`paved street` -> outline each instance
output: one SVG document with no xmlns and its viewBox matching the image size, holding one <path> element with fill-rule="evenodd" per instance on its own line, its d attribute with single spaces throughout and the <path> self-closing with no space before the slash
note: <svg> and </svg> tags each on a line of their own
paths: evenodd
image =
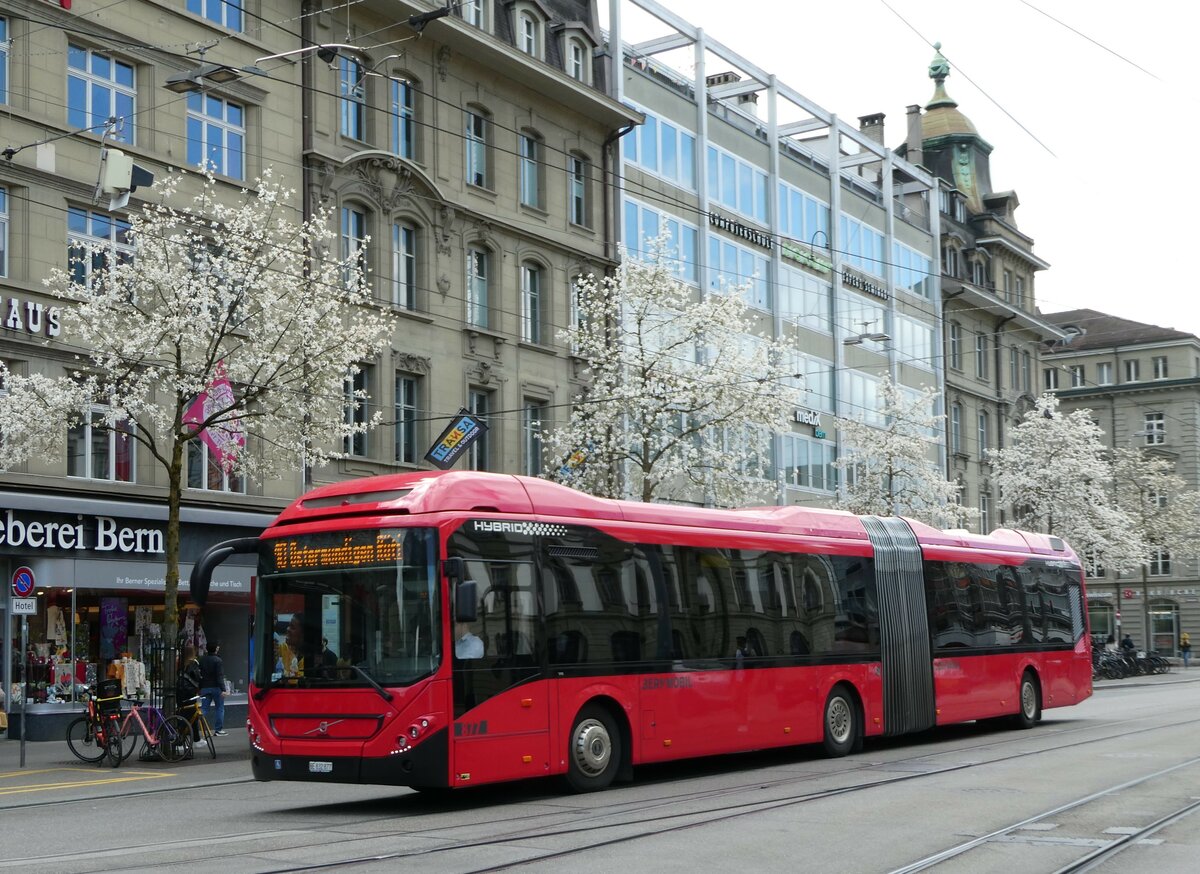
<svg viewBox="0 0 1200 874">
<path fill-rule="evenodd" d="M 970 872 L 1053 871 L 1125 839 L 1129 848 L 1097 870 L 1175 872 L 1192 871 L 1200 846 L 1200 755 L 1194 715 L 1200 707 L 1200 672 L 1100 683 L 1093 698 L 1078 707 L 1049 712 L 1042 725 L 1028 733 L 967 724 L 905 740 L 871 741 L 861 755 L 830 761 L 814 749 L 754 754 L 638 770 L 636 782 L 594 795 L 567 795 L 552 781 L 477 789 L 441 800 L 403 789 L 254 782 L 249 777 L 243 729 L 221 739 L 216 762 L 204 756 L 175 765 L 131 761 L 118 770 L 81 765 L 61 743 L 26 744 L 27 768 L 18 768 L 19 743 L 0 741 L 0 804 L 9 848 L 0 867 L 44 871 L 156 870 L 167 864 L 187 863 L 190 871 L 294 871 L 325 865 L 353 871 L 395 871 L 400 861 L 416 855 L 424 871 L 540 870 L 615 871 L 739 869 L 878 872 L 924 870 L 910 865 L 945 851 L 957 852 L 938 869 Z M 1161 823 L 1152 834 L 1132 834 L 1152 823 Z"/>
</svg>

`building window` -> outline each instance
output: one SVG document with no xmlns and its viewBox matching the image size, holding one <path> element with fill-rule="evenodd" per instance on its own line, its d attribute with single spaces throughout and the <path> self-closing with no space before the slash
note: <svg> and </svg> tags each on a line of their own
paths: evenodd
<svg viewBox="0 0 1200 874">
<path fill-rule="evenodd" d="M 524 263 L 520 267 L 521 299 L 521 339 L 526 342 L 541 343 L 543 327 L 542 269 L 538 265 L 531 263 Z"/>
<path fill-rule="evenodd" d="M 574 79 L 586 84 L 590 81 L 587 48 L 583 42 L 575 38 L 570 38 L 567 42 L 567 50 L 565 58 L 566 72 Z"/>
<path fill-rule="evenodd" d="M 0 103 L 7 103 L 8 60 L 9 38 L 8 23 L 7 19 L 0 17 Z"/>
<path fill-rule="evenodd" d="M 395 379 L 395 460 L 400 463 L 417 464 L 419 456 L 418 430 L 419 377 L 409 373 L 396 372 Z"/>
<path fill-rule="evenodd" d="M 647 241 L 655 239 L 663 228 L 670 238 L 670 250 L 667 254 L 677 262 L 678 277 L 685 282 L 696 284 L 699 276 L 698 245 L 699 234 L 696 227 L 672 216 L 632 200 L 626 200 L 624 204 L 622 234 L 627 254 L 645 260 L 649 259 L 650 253 Z"/>
<path fill-rule="evenodd" d="M 981 490 L 979 497 L 979 533 L 987 535 L 991 530 L 991 496 L 988 492 Z"/>
<path fill-rule="evenodd" d="M 1125 361 L 1125 382 L 1135 382 L 1139 381 L 1139 359 L 1130 359 Z"/>
<path fill-rule="evenodd" d="M 840 218 L 839 226 L 841 235 L 840 241 L 846 263 L 873 276 L 882 277 L 884 273 L 884 247 L 885 237 L 882 232 L 844 214 Z"/>
<path fill-rule="evenodd" d="M 490 460 L 490 431 L 483 431 L 479 437 L 472 443 L 468 451 L 469 456 L 468 467 L 473 470 L 488 470 Z M 477 418 L 485 423 L 491 410 L 491 392 L 481 389 L 471 388 L 468 394 L 468 410 Z"/>
<path fill-rule="evenodd" d="M 981 288 L 987 288 L 988 284 L 987 277 L 987 266 L 981 261 L 973 261 L 971 264 L 971 281 Z"/>
<path fill-rule="evenodd" d="M 102 53 L 71 44 L 68 48 L 68 81 L 67 85 L 68 123 L 72 127 L 98 133 L 103 132 L 111 116 L 119 119 L 116 129 L 108 134 L 108 138 L 120 142 L 135 143 L 136 86 L 134 66 Z"/>
<path fill-rule="evenodd" d="M 7 253 L 9 246 L 9 219 L 7 195 L 7 189 L 0 186 L 0 277 L 8 277 Z"/>
<path fill-rule="evenodd" d="M 950 449 L 952 453 L 958 454 L 962 454 L 962 406 L 958 402 L 951 405 L 950 426 Z"/>
<path fill-rule="evenodd" d="M 892 250 L 893 283 L 896 288 L 926 299 L 931 299 L 933 285 L 933 262 L 925 255 L 897 241 L 893 241 Z"/>
<path fill-rule="evenodd" d="M 948 339 L 949 355 L 951 367 L 957 370 L 962 370 L 962 330 L 960 325 L 956 322 L 949 323 Z"/>
<path fill-rule="evenodd" d="M 1096 379 L 1098 385 L 1112 385 L 1112 362 L 1101 362 L 1096 364 Z"/>
<path fill-rule="evenodd" d="M 540 44 L 540 23 L 534 14 L 528 11 L 524 11 L 519 14 L 519 19 L 517 31 L 518 39 L 518 48 L 526 54 L 535 57 L 541 57 Z"/>
<path fill-rule="evenodd" d="M 362 275 L 363 281 L 367 281 L 367 214 L 352 207 L 342 207 L 341 212 L 341 255 L 349 263 L 355 261 Z M 352 281 L 353 276 L 348 266 L 343 279 L 348 286 Z"/>
<path fill-rule="evenodd" d="M 1152 358 L 1153 378 L 1157 380 L 1166 379 L 1168 376 L 1168 361 L 1166 356 L 1156 356 Z"/>
<path fill-rule="evenodd" d="M 736 244 L 721 236 L 710 234 L 708 238 L 709 260 L 709 288 L 716 293 L 728 293 L 739 289 L 747 303 L 756 308 L 766 310 L 770 307 L 769 280 L 769 260 L 753 250 Z"/>
<path fill-rule="evenodd" d="M 122 482 L 133 482 L 135 473 L 135 450 L 134 425 L 126 419 L 109 426 L 105 422 L 107 407 L 92 407 L 87 421 L 69 429 L 67 438 L 68 476 Z"/>
<path fill-rule="evenodd" d="M 719 204 L 765 224 L 767 220 L 768 175 L 762 169 L 710 144 L 707 149 L 707 180 L 710 196 Z M 664 153 L 664 175 L 671 179 L 672 175 L 665 162 L 669 156 Z M 882 234 L 879 239 L 878 259 L 882 261 Z M 872 273 L 879 274 L 881 269 L 878 263 L 870 268 Z M 664 144 L 672 138 L 664 136 Z"/>
<path fill-rule="evenodd" d="M 957 249 L 953 246 L 948 246 L 943 249 L 943 270 L 949 277 L 956 278 L 960 277 L 959 254 Z"/>
<path fill-rule="evenodd" d="M 1024 287 L 1024 278 L 1019 275 L 1015 277 L 1015 291 L 1013 303 L 1025 309 L 1026 305 Z"/>
<path fill-rule="evenodd" d="M 392 79 L 390 83 L 390 125 L 391 131 L 390 140 L 392 152 L 400 157 L 412 160 L 416 160 L 416 122 L 415 89 L 413 83 L 404 79 Z"/>
<path fill-rule="evenodd" d="M 1049 367 L 1044 369 L 1043 374 L 1043 386 L 1046 391 L 1056 391 L 1059 387 L 1058 372 L 1058 368 L 1054 367 Z"/>
<path fill-rule="evenodd" d="M 989 447 L 990 415 L 985 409 L 978 412 L 977 423 L 979 458 L 982 462 L 987 460 L 986 453 Z"/>
<path fill-rule="evenodd" d="M 538 208 L 543 208 L 543 146 L 539 137 L 535 134 L 527 132 L 521 134 L 518 139 L 519 151 L 519 171 L 520 201 L 523 205 Z"/>
<path fill-rule="evenodd" d="M 543 400 L 525 399 L 522 422 L 523 436 L 523 457 L 524 466 L 523 473 L 528 476 L 539 476 L 543 473 L 544 467 L 542 434 L 548 411 L 548 406 Z"/>
<path fill-rule="evenodd" d="M 241 493 L 246 493 L 246 483 L 244 477 L 226 471 L 213 450 L 202 439 L 192 439 L 187 442 L 187 487 L 193 489 Z"/>
<path fill-rule="evenodd" d="M 1014 345 L 1010 347 L 1010 387 L 1014 390 L 1019 390 L 1020 384 L 1020 353 L 1018 347 Z"/>
<path fill-rule="evenodd" d="M 463 20 L 468 24 L 481 29 L 486 29 L 485 4 L 486 0 L 462 0 L 461 7 Z"/>
<path fill-rule="evenodd" d="M 1026 351 L 1022 353 L 1022 384 L 1022 391 L 1028 394 L 1032 391 L 1031 377 L 1032 369 L 1032 357 L 1030 352 Z"/>
<path fill-rule="evenodd" d="M 570 154 L 567 159 L 568 171 L 568 211 L 569 221 L 575 225 L 588 228 L 592 227 L 591 208 L 590 164 L 586 158 Z"/>
<path fill-rule="evenodd" d="M 362 64 L 356 59 L 339 55 L 339 82 L 340 132 L 344 136 L 363 141 L 366 137 L 366 103 L 365 72 Z"/>
<path fill-rule="evenodd" d="M 371 417 L 369 392 L 371 371 L 371 365 L 361 365 L 356 372 L 346 377 L 344 385 L 344 420 L 347 426 L 353 426 L 359 430 L 344 437 L 343 452 L 349 455 L 359 457 L 367 456 L 369 447 L 366 427 Z"/>
<path fill-rule="evenodd" d="M 1005 269 L 1002 278 L 1004 299 L 1010 303 L 1014 303 L 1014 291 L 1013 276 L 1012 271 Z"/>
<path fill-rule="evenodd" d="M 783 469 L 783 480 L 786 486 L 796 487 L 826 492 L 837 491 L 837 471 L 834 465 L 836 458 L 836 446 L 830 443 L 796 434 L 783 434 L 781 441 L 781 462 Z"/>
<path fill-rule="evenodd" d="M 1149 560 L 1149 576 L 1169 576 L 1171 573 L 1171 559 L 1169 550 L 1160 547 L 1155 549 L 1150 553 Z"/>
<path fill-rule="evenodd" d="M 470 184 L 485 188 L 490 186 L 489 162 L 490 124 L 488 117 L 479 111 L 467 110 L 466 115 L 466 134 L 465 138 L 466 158 L 466 181 Z"/>
<path fill-rule="evenodd" d="M 1106 570 L 1100 557 L 1099 553 L 1094 550 L 1090 550 L 1084 553 L 1084 567 L 1086 576 L 1092 578 L 1104 578 L 1106 575 Z"/>
<path fill-rule="evenodd" d="M 418 241 L 416 228 L 408 223 L 395 222 L 392 229 L 392 256 L 393 304 L 408 310 L 416 310 Z"/>
<path fill-rule="evenodd" d="M 645 114 L 645 122 L 621 138 L 623 156 L 625 160 L 689 190 L 696 191 L 696 140 L 693 134 L 641 107 L 635 107 Z"/>
<path fill-rule="evenodd" d="M 976 374 L 977 378 L 987 380 L 989 375 L 988 356 L 988 337 L 984 332 L 978 332 L 975 338 L 975 363 Z"/>
<path fill-rule="evenodd" d="M 1159 445 L 1165 443 L 1165 414 L 1161 412 L 1145 413 L 1143 430 L 1145 435 L 1145 441 L 1147 445 Z"/>
<path fill-rule="evenodd" d="M 244 109 L 241 105 L 209 94 L 194 93 L 187 96 L 187 163 L 239 180 L 244 179 L 245 134 Z"/>
<path fill-rule="evenodd" d="M 471 247 L 467 253 L 467 323 L 473 326 L 485 328 L 489 328 L 489 276 L 490 260 L 489 253 L 481 248 Z"/>
<path fill-rule="evenodd" d="M 191 13 L 205 18 L 232 31 L 238 32 L 242 31 L 242 5 L 241 0 L 187 0 L 187 11 Z"/>
<path fill-rule="evenodd" d="M 132 261 L 133 251 L 128 241 L 130 226 L 128 221 L 78 207 L 69 207 L 68 212 L 68 270 L 74 285 L 91 288 L 95 272 L 106 270 L 114 257 L 119 264 Z"/>
<path fill-rule="evenodd" d="M 1071 379 L 1071 388 L 1085 387 L 1085 365 L 1071 365 L 1069 368 Z"/>
</svg>

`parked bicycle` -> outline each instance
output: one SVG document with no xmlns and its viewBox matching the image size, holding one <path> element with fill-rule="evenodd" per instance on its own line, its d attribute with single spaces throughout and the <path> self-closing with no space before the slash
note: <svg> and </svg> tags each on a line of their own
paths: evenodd
<svg viewBox="0 0 1200 874">
<path fill-rule="evenodd" d="M 201 708 L 201 696 L 197 695 L 189 700 L 179 703 L 178 713 L 172 718 L 173 725 L 175 720 L 182 720 L 181 725 L 187 728 L 176 727 L 186 731 L 194 747 L 197 734 L 207 745 L 212 759 L 216 759 L 215 735 Z"/>
<path fill-rule="evenodd" d="M 87 713 L 67 724 L 66 739 L 70 750 L 80 760 L 90 763 L 105 763 L 118 767 L 124 757 L 120 735 L 121 729 L 120 715 L 121 687 L 119 680 L 104 680 L 98 683 L 95 691 L 85 689 Z"/>
<path fill-rule="evenodd" d="M 167 762 L 176 762 L 192 754 L 192 741 L 190 728 L 185 719 L 177 715 L 167 718 L 159 708 L 143 704 L 139 699 L 124 699 L 131 702 L 132 706 L 120 725 L 118 736 L 119 744 L 119 762 L 128 758 L 136 747 L 139 736 L 142 741 L 141 759 L 159 758 Z"/>
</svg>

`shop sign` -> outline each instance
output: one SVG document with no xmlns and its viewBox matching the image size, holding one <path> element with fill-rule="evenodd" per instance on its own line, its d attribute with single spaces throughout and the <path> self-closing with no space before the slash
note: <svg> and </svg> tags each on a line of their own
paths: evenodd
<svg viewBox="0 0 1200 874">
<path fill-rule="evenodd" d="M 798 409 L 794 411 L 794 421 L 799 424 L 810 425 L 816 428 L 821 428 L 821 413 L 810 409 Z"/>
<path fill-rule="evenodd" d="M 886 288 L 847 268 L 842 269 L 842 281 L 845 286 L 867 293 L 883 300 L 889 300 L 889 294 Z"/>
<path fill-rule="evenodd" d="M 38 519 L 20 515 L 8 508 L 0 518 L 0 548 L 31 550 L 81 550 L 125 554 L 164 554 L 164 536 L 161 528 L 138 527 L 126 525 L 112 517 L 99 515 L 88 517 L 78 513 L 71 519 L 40 514 Z"/>
<path fill-rule="evenodd" d="M 20 331 L 34 335 L 41 335 L 47 338 L 55 338 L 61 334 L 61 307 L 53 305 L 48 305 L 30 300 L 23 300 L 15 296 L 5 299 L 0 295 L 0 312 L 3 318 L 3 326 L 8 329 Z"/>
<path fill-rule="evenodd" d="M 773 238 L 767 234 L 715 213 L 710 213 L 710 224 L 735 236 L 769 250 L 773 249 Z"/>
<path fill-rule="evenodd" d="M 12 607 L 11 611 L 12 615 L 23 615 L 28 616 L 33 615 L 37 615 L 37 598 L 14 598 L 11 602 Z"/>
<path fill-rule="evenodd" d="M 821 273 L 828 273 L 832 271 L 832 263 L 810 251 L 786 240 L 781 242 L 781 252 L 782 256 Z"/>
</svg>

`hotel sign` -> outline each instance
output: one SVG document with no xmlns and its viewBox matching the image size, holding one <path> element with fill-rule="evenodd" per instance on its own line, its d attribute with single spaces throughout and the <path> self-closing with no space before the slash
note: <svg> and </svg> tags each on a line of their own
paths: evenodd
<svg viewBox="0 0 1200 874">
<path fill-rule="evenodd" d="M 20 331 L 33 335 L 43 335 L 48 338 L 54 338 L 61 334 L 61 309 L 57 306 L 49 306 L 38 302 L 12 297 L 6 298 L 0 295 L 0 316 L 3 320 L 3 328 Z"/>
<path fill-rule="evenodd" d="M 710 224 L 735 236 L 769 250 L 773 250 L 773 238 L 767 234 L 715 213 L 710 213 Z"/>
</svg>

